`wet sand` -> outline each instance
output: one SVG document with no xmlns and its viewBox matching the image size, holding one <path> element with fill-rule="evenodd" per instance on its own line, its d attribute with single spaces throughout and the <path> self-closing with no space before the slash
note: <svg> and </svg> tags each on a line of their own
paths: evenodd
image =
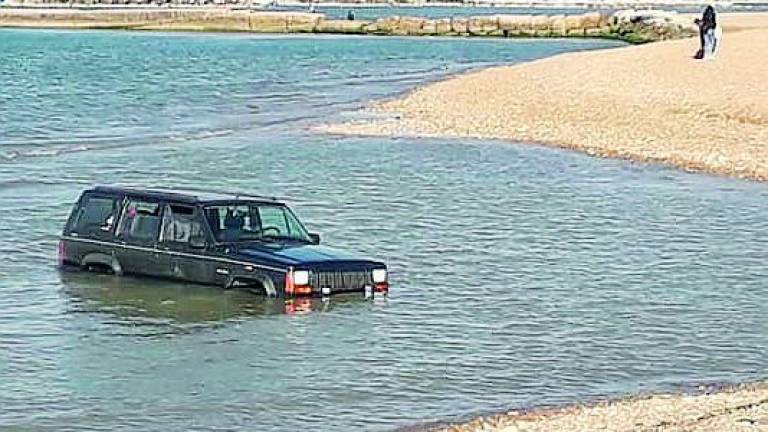
<svg viewBox="0 0 768 432">
<path fill-rule="evenodd" d="M 636 398 L 588 406 L 578 406 L 560 409 L 544 410 L 519 413 L 515 412 L 477 419 L 464 424 L 448 426 L 442 429 L 453 432 L 496 431 L 511 432 L 524 431 L 528 432 L 631 431 L 688 431 L 693 432 L 768 431 L 768 384 L 750 384 L 712 394 L 690 395 L 660 395 L 642 398 Z"/>
<path fill-rule="evenodd" d="M 525 64 L 492 68 L 455 77 L 420 88 L 401 98 L 374 104 L 373 111 L 388 114 L 377 120 L 326 126 L 321 129 L 329 133 L 399 136 L 438 136 L 488 138 L 545 144 L 581 151 L 591 155 L 660 163 L 694 171 L 702 171 L 768 181 L 768 59 L 768 14 L 722 14 L 724 37 L 721 53 L 715 61 L 701 61 L 691 58 L 699 46 L 696 38 L 606 50 L 566 54 Z"/>
</svg>

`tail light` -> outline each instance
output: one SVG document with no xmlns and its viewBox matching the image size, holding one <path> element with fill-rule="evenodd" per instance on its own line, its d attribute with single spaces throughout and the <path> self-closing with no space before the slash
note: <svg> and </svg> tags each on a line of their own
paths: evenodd
<svg viewBox="0 0 768 432">
<path fill-rule="evenodd" d="M 305 270 L 296 270 L 290 269 L 286 275 L 285 284 L 285 291 L 286 295 L 312 295 L 312 287 L 309 283 L 309 272 Z"/>
</svg>

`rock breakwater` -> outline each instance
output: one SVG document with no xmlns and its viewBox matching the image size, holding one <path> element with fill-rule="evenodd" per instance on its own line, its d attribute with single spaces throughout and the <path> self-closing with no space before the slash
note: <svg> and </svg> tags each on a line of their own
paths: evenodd
<svg viewBox="0 0 768 432">
<path fill-rule="evenodd" d="M 691 36 L 695 31 L 691 24 L 673 12 L 651 11 L 622 11 L 611 14 L 594 12 L 578 15 L 490 15 L 431 19 L 407 16 L 388 16 L 371 21 L 361 20 L 329 20 L 322 14 L 294 12 L 270 12 L 217 8 L 162 9 L 157 8 L 0 8 L 0 27 L 35 27 L 151 30 L 212 31 L 233 31 L 263 33 L 314 33 L 410 36 L 540 37 L 593 37 L 619 39 L 637 43 Z"/>
</svg>

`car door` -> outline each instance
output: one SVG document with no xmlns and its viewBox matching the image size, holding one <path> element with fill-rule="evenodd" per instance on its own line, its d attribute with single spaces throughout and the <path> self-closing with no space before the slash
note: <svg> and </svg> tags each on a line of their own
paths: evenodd
<svg viewBox="0 0 768 432">
<path fill-rule="evenodd" d="M 159 246 L 164 255 L 166 270 L 169 276 L 178 279 L 199 283 L 213 283 L 216 269 L 216 263 L 214 259 L 209 253 L 208 249 L 212 242 L 206 229 L 201 211 L 197 206 L 171 203 L 165 206 Z"/>
<path fill-rule="evenodd" d="M 152 276 L 166 276 L 166 270 L 161 264 L 160 253 L 157 248 L 163 207 L 161 202 L 137 197 L 128 197 L 125 202 L 117 229 L 117 238 L 120 244 L 116 255 L 124 272 L 129 273 Z"/>
</svg>

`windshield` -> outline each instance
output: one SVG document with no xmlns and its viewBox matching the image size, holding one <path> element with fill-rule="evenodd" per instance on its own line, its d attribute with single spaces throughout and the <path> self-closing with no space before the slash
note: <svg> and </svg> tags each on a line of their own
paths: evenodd
<svg viewBox="0 0 768 432">
<path fill-rule="evenodd" d="M 285 206 L 281 205 L 257 203 L 243 204 L 212 206 L 205 207 L 205 215 L 217 241 L 222 242 L 263 241 L 270 241 L 293 240 L 307 242 L 312 242 L 306 230 L 291 211 Z"/>
</svg>

